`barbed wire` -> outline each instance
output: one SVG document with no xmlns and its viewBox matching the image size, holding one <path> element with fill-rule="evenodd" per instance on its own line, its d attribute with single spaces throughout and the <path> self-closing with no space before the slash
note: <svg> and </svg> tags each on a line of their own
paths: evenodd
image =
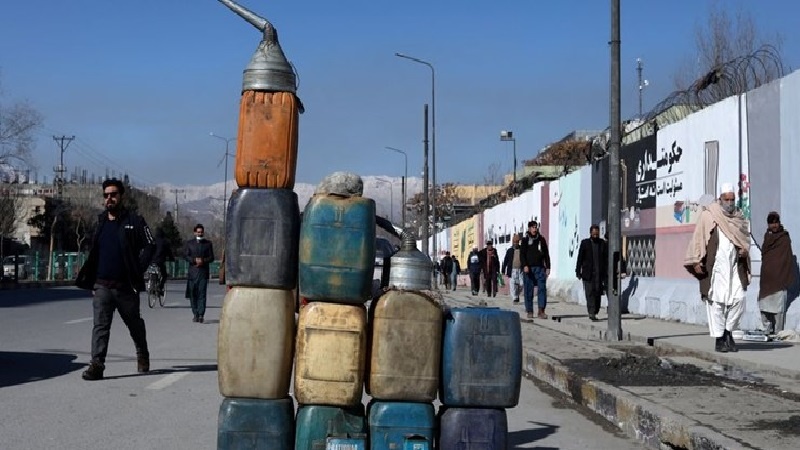
<svg viewBox="0 0 800 450">
<path fill-rule="evenodd" d="M 734 95 L 742 94 L 784 76 L 785 71 L 780 54 L 777 48 L 771 45 L 764 45 L 750 54 L 732 59 L 713 68 L 685 89 L 673 92 L 648 112 L 643 119 L 646 122 L 652 121 L 665 112 L 676 107 L 696 111 Z"/>
</svg>

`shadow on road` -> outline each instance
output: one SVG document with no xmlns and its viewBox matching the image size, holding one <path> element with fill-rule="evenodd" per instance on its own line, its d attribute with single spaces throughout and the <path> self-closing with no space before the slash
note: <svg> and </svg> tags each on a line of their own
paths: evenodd
<svg viewBox="0 0 800 450">
<path fill-rule="evenodd" d="M 159 368 L 152 369 L 146 373 L 133 373 L 124 375 L 110 376 L 105 376 L 104 379 L 110 380 L 137 377 L 159 375 L 164 375 L 173 373 L 196 372 L 213 372 L 217 371 L 217 364 L 199 364 L 197 365 L 180 365 L 169 368 L 157 369 Z"/>
<path fill-rule="evenodd" d="M 19 307 L 35 304 L 80 299 L 85 299 L 90 300 L 92 295 L 90 291 L 80 289 L 73 287 L 61 287 L 59 288 L 35 289 L 24 289 L 6 290 L 0 291 L 0 308 Z"/>
<path fill-rule="evenodd" d="M 28 383 L 57 377 L 80 369 L 86 365 L 74 362 L 78 355 L 66 353 L 0 352 L 0 367 L 4 367 L 0 374 L 0 388 Z"/>
<path fill-rule="evenodd" d="M 508 439 L 507 443 L 509 448 L 513 449 L 522 448 L 530 448 L 528 447 L 522 447 L 523 445 L 536 442 L 538 440 L 543 439 L 557 432 L 559 427 L 551 424 L 531 421 L 530 423 L 538 427 L 535 428 L 509 432 L 508 435 Z M 534 447 L 543 450 L 556 450 L 552 447 Z"/>
</svg>

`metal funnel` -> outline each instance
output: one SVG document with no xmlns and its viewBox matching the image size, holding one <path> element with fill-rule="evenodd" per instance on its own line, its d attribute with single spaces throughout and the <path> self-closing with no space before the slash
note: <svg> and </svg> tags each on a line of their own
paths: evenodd
<svg viewBox="0 0 800 450">
<path fill-rule="evenodd" d="M 296 93 L 297 85 L 295 72 L 285 55 L 279 43 L 276 29 L 270 22 L 231 0 L 218 0 L 263 33 L 263 37 L 256 51 L 244 71 L 242 90 L 271 91 L 289 92 Z"/>
</svg>

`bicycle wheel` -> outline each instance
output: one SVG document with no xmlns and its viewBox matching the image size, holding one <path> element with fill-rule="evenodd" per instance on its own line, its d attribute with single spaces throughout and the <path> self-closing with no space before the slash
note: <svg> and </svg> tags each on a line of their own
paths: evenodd
<svg viewBox="0 0 800 450">
<path fill-rule="evenodd" d="M 152 280 L 148 279 L 146 284 L 146 288 L 148 299 L 148 304 L 150 308 L 154 308 L 156 301 L 155 288 L 153 284 Z"/>
<path fill-rule="evenodd" d="M 166 286 L 165 286 L 163 291 L 159 297 L 158 296 L 159 303 L 161 307 L 164 307 L 166 295 Z"/>
</svg>

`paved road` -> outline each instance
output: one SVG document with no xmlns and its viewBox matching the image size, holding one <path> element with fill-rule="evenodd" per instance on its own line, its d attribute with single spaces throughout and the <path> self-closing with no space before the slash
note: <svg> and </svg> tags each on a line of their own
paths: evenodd
<svg viewBox="0 0 800 450">
<path fill-rule="evenodd" d="M 143 315 L 146 321 L 151 352 L 151 374 L 137 375 L 133 345 L 121 320 L 116 316 L 113 325 L 104 382 L 86 382 L 79 378 L 89 359 L 91 320 L 91 304 L 86 292 L 71 288 L 36 289 L 0 292 L 0 448 L 5 450 L 113 448 L 122 449 L 216 449 L 217 411 L 222 398 L 218 392 L 216 366 L 216 334 L 224 289 L 215 283 L 209 284 L 209 309 L 206 314 L 206 324 L 193 324 L 187 301 L 182 298 L 183 283 L 169 283 L 166 307 L 151 309 L 143 302 Z M 520 405 L 509 411 L 510 448 L 567 449 L 640 449 L 640 445 L 598 425 L 594 418 L 577 411 L 558 394 L 542 390 L 530 380 L 523 380 Z"/>
</svg>

